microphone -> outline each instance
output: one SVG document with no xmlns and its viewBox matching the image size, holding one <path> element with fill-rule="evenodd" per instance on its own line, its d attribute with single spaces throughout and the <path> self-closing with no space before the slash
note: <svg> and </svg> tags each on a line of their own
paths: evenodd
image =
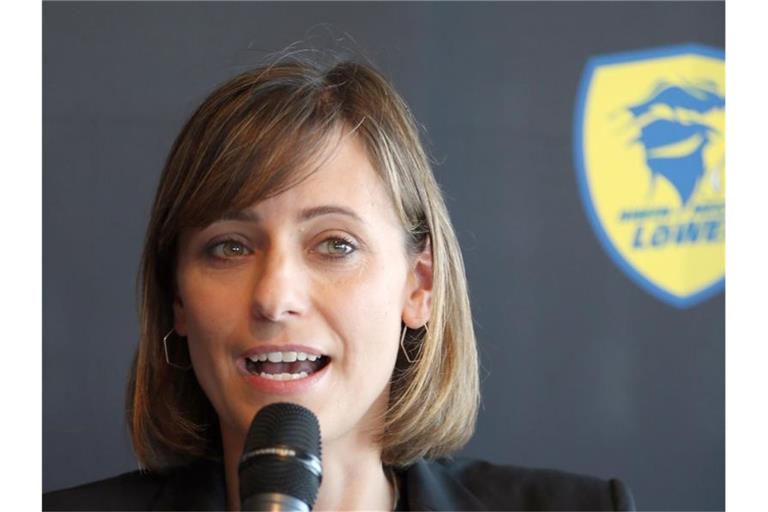
<svg viewBox="0 0 768 512">
<path fill-rule="evenodd" d="M 322 478 L 320 428 L 317 418 L 310 410 L 293 403 L 275 403 L 264 407 L 255 415 L 245 442 L 244 451 L 239 464 L 239 483 L 242 511 L 309 512 L 314 505 Z"/>
</svg>

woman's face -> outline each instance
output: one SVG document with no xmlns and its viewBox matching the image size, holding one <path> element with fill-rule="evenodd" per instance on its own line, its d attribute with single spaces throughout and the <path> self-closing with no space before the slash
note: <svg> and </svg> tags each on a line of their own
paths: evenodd
<svg viewBox="0 0 768 512">
<path fill-rule="evenodd" d="M 256 412 L 265 405 L 283 400 L 308 407 L 318 416 L 325 446 L 342 439 L 366 443 L 377 428 L 388 401 L 389 382 L 398 352 L 401 320 L 414 329 L 428 321 L 432 280 L 430 248 L 417 258 L 406 254 L 405 234 L 382 183 L 375 172 L 360 141 L 351 135 L 332 147 L 319 170 L 297 186 L 199 230 L 181 233 L 177 269 L 177 297 L 174 307 L 176 332 L 187 338 L 196 377 L 218 413 L 223 433 L 244 437 Z"/>
</svg>

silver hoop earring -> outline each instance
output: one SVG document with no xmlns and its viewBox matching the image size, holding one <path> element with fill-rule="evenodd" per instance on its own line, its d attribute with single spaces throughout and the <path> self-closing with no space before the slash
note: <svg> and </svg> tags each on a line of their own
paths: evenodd
<svg viewBox="0 0 768 512">
<path fill-rule="evenodd" d="M 171 362 L 169 356 L 167 344 L 168 337 L 176 330 L 172 329 L 163 337 L 162 341 L 164 350 L 165 359 L 168 365 L 181 370 L 188 370 L 192 368 L 191 362 L 189 365 L 185 366 L 178 365 Z"/>
<path fill-rule="evenodd" d="M 404 345 L 404 340 L 407 329 L 407 327 L 404 323 L 400 340 L 400 345 L 404 355 L 405 359 L 411 364 L 415 361 L 411 360 L 406 349 Z"/>
<path fill-rule="evenodd" d="M 403 352 L 405 358 L 409 364 L 413 364 L 418 358 L 418 353 L 416 359 L 412 360 L 409 356 L 407 351 L 404 345 L 404 341 L 407 329 L 408 329 L 404 323 L 400 341 L 400 345 Z M 426 335 L 428 335 L 428 329 L 426 323 L 423 327 L 425 331 Z"/>
</svg>

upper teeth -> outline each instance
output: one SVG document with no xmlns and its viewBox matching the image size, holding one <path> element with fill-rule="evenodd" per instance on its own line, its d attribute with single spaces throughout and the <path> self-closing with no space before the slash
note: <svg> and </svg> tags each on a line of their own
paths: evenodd
<svg viewBox="0 0 768 512">
<path fill-rule="evenodd" d="M 303 361 L 307 360 L 311 361 L 315 361 L 322 356 L 296 351 L 288 351 L 286 352 L 272 352 L 257 354 L 248 357 L 249 359 L 254 362 L 262 361 L 261 362 L 267 361 L 275 363 L 284 362 L 288 362 Z"/>
</svg>

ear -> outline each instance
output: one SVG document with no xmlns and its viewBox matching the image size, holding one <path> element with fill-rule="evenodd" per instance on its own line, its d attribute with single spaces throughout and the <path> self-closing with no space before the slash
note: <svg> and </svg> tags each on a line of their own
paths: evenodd
<svg viewBox="0 0 768 512">
<path fill-rule="evenodd" d="M 174 325 L 174 329 L 178 335 L 183 337 L 187 336 L 187 330 L 185 309 L 184 308 L 183 303 L 178 293 L 177 289 L 173 305 Z"/>
<path fill-rule="evenodd" d="M 430 238 L 428 238 L 423 251 L 412 261 L 407 282 L 407 295 L 402 315 L 403 322 L 411 329 L 419 328 L 428 322 L 431 313 L 433 277 L 433 263 Z"/>
</svg>

